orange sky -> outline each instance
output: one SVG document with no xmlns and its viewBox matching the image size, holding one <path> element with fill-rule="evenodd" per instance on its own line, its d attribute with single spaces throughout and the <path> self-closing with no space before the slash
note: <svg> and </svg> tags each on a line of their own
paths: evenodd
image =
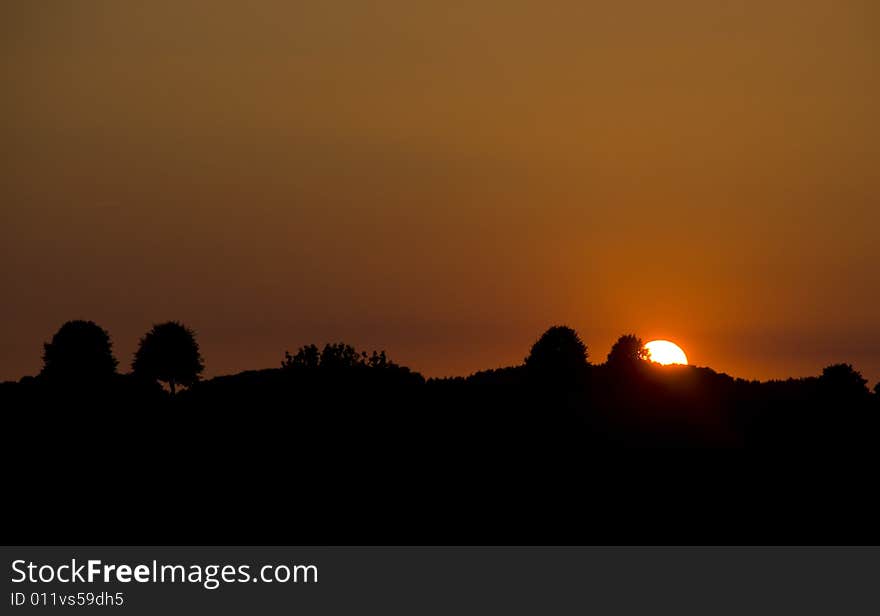
<svg viewBox="0 0 880 616">
<path fill-rule="evenodd" d="M 137 339 L 153 322 L 179 318 L 198 330 L 210 375 L 279 364 L 285 349 L 337 340 L 388 350 L 391 357 L 428 375 L 458 374 L 519 362 L 545 327 L 564 322 L 579 330 L 597 361 L 603 359 L 615 337 L 626 332 L 678 341 L 693 362 L 739 376 L 763 378 L 816 374 L 829 362 L 850 361 L 874 383 L 880 379 L 880 203 L 880 50 L 877 42 L 878 4 L 848 0 L 706 2 L 633 0 L 610 3 L 477 0 L 456 7 L 441 1 L 184 1 L 82 2 L 5 2 L 0 10 L 0 135 L 4 144 L 0 186 L 0 319 L 0 380 L 38 371 L 42 344 L 68 318 L 92 318 L 111 331 L 122 364 L 128 364 Z"/>
</svg>

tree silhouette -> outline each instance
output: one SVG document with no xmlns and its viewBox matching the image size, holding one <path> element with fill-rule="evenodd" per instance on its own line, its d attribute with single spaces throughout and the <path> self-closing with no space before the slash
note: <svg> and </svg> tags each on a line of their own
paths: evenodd
<svg viewBox="0 0 880 616">
<path fill-rule="evenodd" d="M 43 365 L 41 376 L 51 380 L 78 381 L 93 381 L 107 378 L 115 374 L 118 363 L 112 352 L 112 343 L 106 330 L 91 321 L 73 320 L 64 324 L 53 337 L 51 342 L 44 344 Z"/>
<path fill-rule="evenodd" d="M 609 365 L 616 366 L 637 365 L 636 362 L 649 358 L 649 353 L 645 347 L 642 339 L 632 334 L 627 334 L 620 337 L 613 345 L 608 355 L 606 360 Z"/>
<path fill-rule="evenodd" d="M 190 386 L 197 382 L 204 366 L 194 331 L 178 322 L 168 322 L 156 325 L 142 338 L 132 366 L 135 375 L 148 379 L 167 383 L 173 396 L 178 385 Z"/>
<path fill-rule="evenodd" d="M 588 364 L 588 354 L 586 346 L 574 330 L 566 326 L 554 326 L 547 330 L 532 347 L 530 353 L 525 360 L 525 365 L 528 371 L 542 379 L 568 382 L 580 376 Z"/>
<path fill-rule="evenodd" d="M 819 380 L 825 394 L 839 399 L 851 401 L 866 398 L 870 393 L 867 387 L 867 380 L 849 364 L 841 363 L 825 367 Z"/>
</svg>

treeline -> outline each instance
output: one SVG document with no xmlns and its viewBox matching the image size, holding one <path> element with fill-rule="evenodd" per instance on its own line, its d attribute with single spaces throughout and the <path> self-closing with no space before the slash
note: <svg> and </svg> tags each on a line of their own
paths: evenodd
<svg viewBox="0 0 880 616">
<path fill-rule="evenodd" d="M 861 374 L 847 364 L 831 365 L 816 377 L 765 382 L 747 381 L 693 366 L 660 366 L 651 362 L 642 341 L 632 334 L 621 336 L 601 364 L 590 363 L 588 349 L 576 332 L 565 326 L 552 327 L 535 342 L 521 365 L 454 378 L 428 379 L 390 360 L 384 351 L 362 352 L 347 344 L 308 345 L 285 355 L 279 367 L 201 380 L 204 365 L 194 331 L 179 322 L 159 323 L 143 336 L 127 373 L 121 374 L 109 334 L 94 322 L 70 321 L 44 345 L 43 368 L 37 376 L 2 385 L 2 402 L 19 413 L 48 412 L 84 402 L 96 409 L 113 407 L 122 422 L 128 409 L 178 414 L 178 420 L 201 413 L 236 416 L 236 425 L 255 431 L 268 428 L 261 418 L 269 416 L 302 430 L 364 436 L 372 431 L 376 439 L 405 435 L 408 429 L 421 440 L 482 441 L 489 436 L 572 439 L 581 446 L 696 447 L 755 447 L 768 448 L 824 446 L 843 447 L 875 438 L 880 407 L 880 383 L 871 392 Z"/>
<path fill-rule="evenodd" d="M 179 323 L 159 324 L 144 335 L 128 371 L 121 373 L 108 333 L 92 322 L 66 323 L 45 347 L 41 373 L 0 387 L 7 442 L 8 493 L 28 495 L 11 513 L 9 542 L 108 544 L 123 542 L 344 544 L 469 543 L 870 543 L 880 539 L 875 498 L 865 487 L 877 477 L 876 442 L 880 425 L 880 395 L 848 364 L 833 365 L 815 377 L 766 382 L 746 381 L 694 366 L 659 366 L 648 361 L 641 339 L 623 335 L 601 363 L 591 363 L 586 345 L 570 327 L 552 327 L 535 342 L 520 365 L 455 378 L 427 379 L 378 352 L 365 353 L 345 344 L 309 345 L 284 355 L 278 367 L 207 379 L 194 331 Z"/>
</svg>

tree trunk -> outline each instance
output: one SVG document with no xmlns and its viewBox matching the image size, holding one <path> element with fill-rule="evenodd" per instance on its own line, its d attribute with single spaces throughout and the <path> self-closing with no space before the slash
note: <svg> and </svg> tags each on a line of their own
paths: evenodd
<svg viewBox="0 0 880 616">
<path fill-rule="evenodd" d="M 176 384 L 174 380 L 173 379 L 169 381 L 170 391 L 173 398 L 176 394 Z"/>
</svg>

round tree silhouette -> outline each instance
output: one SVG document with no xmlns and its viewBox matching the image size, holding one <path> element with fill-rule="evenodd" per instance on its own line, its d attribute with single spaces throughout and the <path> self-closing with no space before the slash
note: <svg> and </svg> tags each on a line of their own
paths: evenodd
<svg viewBox="0 0 880 616">
<path fill-rule="evenodd" d="M 632 334 L 627 334 L 620 337 L 613 345 L 607 357 L 607 364 L 613 366 L 625 366 L 638 365 L 637 362 L 649 358 L 649 353 L 645 347 L 642 339 Z"/>
<path fill-rule="evenodd" d="M 53 337 L 50 343 L 44 343 L 43 366 L 40 376 L 55 381 L 65 381 L 86 383 L 108 378 L 115 374 L 118 363 L 112 352 L 112 344 L 109 333 L 92 321 L 74 320 L 64 324 Z"/>
<path fill-rule="evenodd" d="M 841 363 L 825 367 L 819 379 L 820 384 L 824 393 L 829 396 L 844 400 L 866 399 L 870 392 L 867 387 L 867 380 L 849 364 Z"/>
<path fill-rule="evenodd" d="M 190 386 L 197 382 L 204 366 L 194 331 L 178 322 L 169 322 L 155 325 L 141 340 L 132 365 L 133 373 L 139 377 L 168 384 L 172 395 L 176 393 L 177 386 Z"/>
<path fill-rule="evenodd" d="M 548 380 L 558 382 L 570 382 L 582 375 L 588 364 L 588 354 L 586 346 L 574 330 L 566 326 L 554 326 L 547 330 L 532 347 L 530 353 L 525 360 L 525 365 L 529 372 L 543 380 Z"/>
</svg>

